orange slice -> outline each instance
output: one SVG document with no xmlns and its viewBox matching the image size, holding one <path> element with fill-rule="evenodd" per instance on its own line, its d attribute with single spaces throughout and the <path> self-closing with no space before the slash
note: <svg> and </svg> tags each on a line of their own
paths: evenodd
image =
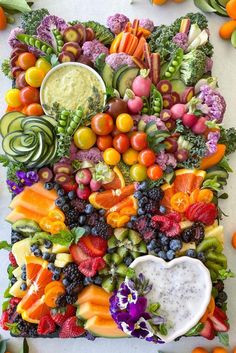
<svg viewBox="0 0 236 353">
<path fill-rule="evenodd" d="M 114 189 L 112 190 L 119 189 L 125 187 L 125 181 L 123 175 L 120 170 L 116 165 L 113 169 L 113 171 L 115 174 L 115 176 L 112 182 L 105 184 L 103 184 L 103 186 L 105 190 L 109 190 Z"/>
<path fill-rule="evenodd" d="M 18 313 L 22 313 L 26 310 L 30 308 L 39 298 L 40 300 L 40 298 L 39 294 L 34 291 L 33 288 L 30 288 L 26 294 L 22 299 L 18 305 L 17 307 L 17 311 Z"/>
<path fill-rule="evenodd" d="M 210 203 L 212 200 L 214 196 L 213 192 L 209 189 L 204 189 L 200 190 L 197 198 L 197 202 L 201 202 Z"/>
<path fill-rule="evenodd" d="M 131 206 L 132 207 L 128 206 L 126 207 L 125 207 L 120 210 L 120 214 L 123 215 L 131 216 L 135 215 L 133 216 L 137 215 L 137 209 Z"/>
<path fill-rule="evenodd" d="M 52 281 L 52 272 L 51 272 L 46 268 L 41 268 L 41 269 L 38 274 L 32 286 L 33 286 L 35 291 L 41 295 L 44 293 L 44 289 L 47 285 L 49 283 Z"/>
<path fill-rule="evenodd" d="M 132 207 L 136 209 L 137 211 L 138 205 L 137 199 L 133 196 L 129 196 L 120 202 L 115 205 L 107 211 L 108 213 L 113 212 L 118 212 L 124 208 L 127 207 Z"/>
<path fill-rule="evenodd" d="M 195 180 L 192 186 L 192 191 L 197 188 L 200 188 L 205 178 L 206 172 L 203 170 L 195 170 Z"/>
<path fill-rule="evenodd" d="M 193 185 L 195 181 L 195 175 L 194 170 L 186 169 L 180 169 L 175 172 L 176 177 L 174 181 L 174 192 L 182 192 L 191 193 L 194 188 L 195 190 L 195 186 L 193 189 Z"/>
<path fill-rule="evenodd" d="M 164 190 L 164 196 L 161 202 L 161 205 L 167 208 L 168 209 L 170 209 L 171 208 L 170 201 L 172 197 L 174 194 L 174 185 L 164 184 L 162 187 L 163 192 Z"/>
<path fill-rule="evenodd" d="M 59 287 L 60 285 L 63 289 L 64 287 L 62 283 L 63 282 L 58 281 L 54 281 L 52 282 L 51 282 L 48 284 L 47 285 L 45 288 L 45 293 L 50 290 L 50 289 L 54 287 Z"/>
<path fill-rule="evenodd" d="M 42 258 L 33 256 L 27 256 L 25 257 L 26 265 L 26 269 L 27 281 L 28 285 L 32 284 L 33 282 L 36 278 L 43 265 L 44 261 Z"/>
<path fill-rule="evenodd" d="M 197 202 L 198 197 L 200 190 L 198 187 L 197 189 L 193 190 L 190 195 L 190 204 L 193 204 Z"/>
<path fill-rule="evenodd" d="M 22 313 L 22 318 L 27 321 L 31 323 L 38 324 L 40 320 L 43 316 L 47 315 L 50 313 L 50 309 L 45 303 L 45 297 L 43 296 L 35 302 L 30 308 Z"/>
</svg>

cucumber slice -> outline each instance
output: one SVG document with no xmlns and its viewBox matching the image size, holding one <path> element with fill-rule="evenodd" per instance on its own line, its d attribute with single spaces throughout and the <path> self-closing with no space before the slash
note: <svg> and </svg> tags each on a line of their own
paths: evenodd
<svg viewBox="0 0 236 353">
<path fill-rule="evenodd" d="M 24 116 L 25 118 L 25 115 L 20 112 L 8 112 L 10 113 L 6 113 L 2 118 L 0 122 L 0 132 L 3 137 L 5 137 L 6 136 L 8 132 L 8 128 L 9 126 L 16 118 Z M 21 129 L 16 129 L 19 130 Z"/>
<path fill-rule="evenodd" d="M 18 155 L 18 152 L 17 152 L 13 150 L 12 149 L 11 145 L 13 138 L 22 136 L 22 131 L 16 131 L 11 133 L 10 133 L 5 136 L 2 142 L 2 147 L 4 151 L 6 154 L 14 157 Z"/>
<path fill-rule="evenodd" d="M 225 8 L 223 6 L 219 5 L 217 1 L 215 0 L 209 0 L 210 2 L 210 3 L 216 11 L 217 14 L 221 16 L 228 17 L 228 15 Z"/>
<path fill-rule="evenodd" d="M 57 122 L 54 118 L 44 115 L 45 116 L 41 116 L 40 119 L 46 120 L 48 122 L 52 125 L 54 126 L 52 127 L 56 127 L 57 126 Z"/>
<path fill-rule="evenodd" d="M 22 117 L 18 117 L 9 124 L 8 129 L 8 133 L 21 130 L 21 123 L 25 118 L 23 115 Z"/>
<path fill-rule="evenodd" d="M 102 71 L 102 75 L 103 81 L 104 81 L 106 86 L 108 87 L 112 87 L 114 72 L 114 70 L 109 66 L 111 65 L 105 64 L 103 69 Z"/>
<path fill-rule="evenodd" d="M 226 6 L 229 1 L 230 0 L 217 0 L 217 1 L 219 4 L 220 5 L 224 7 L 226 7 Z"/>
<path fill-rule="evenodd" d="M 122 98 L 123 97 L 124 97 L 126 90 L 126 89 L 130 89 L 132 86 L 133 81 L 137 76 L 139 72 L 139 69 L 134 67 L 129 67 L 121 73 L 117 80 L 117 88 Z"/>
<path fill-rule="evenodd" d="M 48 147 L 47 143 L 46 145 L 45 142 L 45 138 L 43 133 L 42 132 L 38 132 L 37 134 L 38 144 L 38 148 L 33 156 L 31 160 L 31 162 L 36 162 L 40 160 L 40 157 L 46 153 L 47 153 Z"/>
<path fill-rule="evenodd" d="M 117 81 L 121 73 L 125 71 L 128 67 L 128 65 L 123 65 L 125 66 L 122 66 L 116 71 L 114 75 L 112 84 L 113 88 L 117 89 Z"/>
<path fill-rule="evenodd" d="M 23 129 L 25 132 L 27 131 L 42 132 L 44 135 L 45 133 L 45 142 L 49 144 L 52 144 L 54 140 L 53 126 L 49 123 L 48 122 L 46 123 L 42 121 L 35 121 L 32 120 L 30 121 L 23 122 Z"/>
<path fill-rule="evenodd" d="M 18 156 L 14 157 L 15 161 L 22 163 L 27 163 L 32 159 L 30 158 L 34 155 L 35 151 L 31 151 L 31 153 L 23 154 L 25 155 L 19 155 L 18 153 Z"/>
<path fill-rule="evenodd" d="M 181 94 L 185 91 L 186 87 L 186 86 L 182 80 L 180 80 L 174 79 L 176 80 L 172 80 L 170 81 L 172 86 L 172 91 L 179 93 L 177 94 Z"/>
</svg>

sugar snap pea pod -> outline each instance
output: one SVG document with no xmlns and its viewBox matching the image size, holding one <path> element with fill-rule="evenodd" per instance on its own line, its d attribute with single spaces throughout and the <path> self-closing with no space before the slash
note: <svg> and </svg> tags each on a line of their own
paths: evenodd
<svg viewBox="0 0 236 353">
<path fill-rule="evenodd" d="M 215 237 L 210 237 L 205 239 L 198 245 L 197 250 L 198 254 L 200 252 L 206 252 L 210 250 L 216 251 L 217 253 L 221 253 L 223 251 L 223 247 L 219 240 Z"/>
<path fill-rule="evenodd" d="M 224 268 L 219 264 L 215 263 L 211 261 L 206 261 L 205 264 L 206 267 L 210 270 L 210 269 L 217 272 L 222 269 Z"/>
<path fill-rule="evenodd" d="M 143 102 L 142 114 L 147 114 L 148 116 L 150 107 L 149 105 L 149 102 L 147 97 L 143 96 L 142 98 Z"/>
<path fill-rule="evenodd" d="M 163 99 L 161 94 L 153 84 L 151 89 L 150 104 L 150 111 L 151 115 L 154 115 L 159 116 L 161 111 L 163 107 Z"/>
<path fill-rule="evenodd" d="M 215 253 L 212 251 L 211 250 L 208 254 L 207 252 L 206 259 L 214 263 L 214 264 L 218 264 L 222 267 L 220 268 L 226 269 L 227 267 L 227 259 L 225 255 L 223 254 Z"/>
<path fill-rule="evenodd" d="M 64 43 L 63 37 L 59 30 L 57 29 L 55 29 L 52 31 L 55 39 L 57 50 L 57 51 L 59 54 L 62 50 Z"/>
<path fill-rule="evenodd" d="M 75 130 L 80 124 L 82 120 L 83 116 L 83 110 L 80 108 L 79 108 L 75 111 L 76 112 L 72 114 L 71 119 L 68 126 L 67 130 L 68 134 L 72 135 Z"/>
<path fill-rule="evenodd" d="M 37 38 L 30 35 L 24 34 L 20 34 L 16 36 L 19 41 L 23 43 L 38 49 L 45 53 L 46 54 L 50 55 L 52 54 L 56 54 L 56 53 L 53 47 L 48 44 L 48 43 L 41 40 Z"/>
<path fill-rule="evenodd" d="M 184 53 L 183 49 L 179 48 L 175 51 L 175 52 L 173 56 L 164 73 L 164 77 L 167 79 L 172 79 L 173 77 L 179 69 L 181 64 L 183 60 L 183 57 Z"/>
</svg>

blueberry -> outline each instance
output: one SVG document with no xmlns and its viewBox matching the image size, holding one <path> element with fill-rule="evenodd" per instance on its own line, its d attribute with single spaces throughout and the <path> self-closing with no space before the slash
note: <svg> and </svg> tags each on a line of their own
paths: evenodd
<svg viewBox="0 0 236 353">
<path fill-rule="evenodd" d="M 169 248 L 174 251 L 177 251 L 181 249 L 182 247 L 182 241 L 179 239 L 172 239 L 169 244 Z"/>
<path fill-rule="evenodd" d="M 188 249 L 185 254 L 187 256 L 192 258 L 196 258 L 196 250 L 192 249 Z"/>
<path fill-rule="evenodd" d="M 144 181 L 138 184 L 138 190 L 146 190 L 147 189 L 147 185 L 148 185 L 147 181 Z"/>
<path fill-rule="evenodd" d="M 36 257 L 42 257 L 42 252 L 39 248 L 37 249 L 33 252 Z"/>
<path fill-rule="evenodd" d="M 106 212 L 106 210 L 105 209 L 101 209 L 98 211 L 99 215 L 104 216 Z"/>
<path fill-rule="evenodd" d="M 158 254 L 162 249 L 161 248 L 157 246 L 154 250 L 154 254 L 158 255 Z"/>
<path fill-rule="evenodd" d="M 27 287 L 26 283 L 22 283 L 20 287 L 21 290 L 24 291 L 28 288 Z"/>
<path fill-rule="evenodd" d="M 141 207 L 147 204 L 148 202 L 148 198 L 145 196 L 143 197 L 139 200 L 138 205 Z"/>
<path fill-rule="evenodd" d="M 169 238 L 164 235 L 163 234 L 160 238 L 160 243 L 163 245 L 168 245 L 169 243 Z"/>
<path fill-rule="evenodd" d="M 140 216 L 145 214 L 145 210 L 141 208 L 139 208 L 137 214 L 138 212 L 139 217 Z"/>
<path fill-rule="evenodd" d="M 87 277 L 83 280 L 85 281 L 83 282 L 85 286 L 86 286 L 93 283 L 93 278 L 89 277 Z"/>
<path fill-rule="evenodd" d="M 163 251 L 167 252 L 169 249 L 169 245 L 163 245 L 162 248 Z"/>
<path fill-rule="evenodd" d="M 167 258 L 166 252 L 162 251 L 159 251 L 157 255 L 158 255 L 158 257 L 163 259 L 166 260 Z"/>
<path fill-rule="evenodd" d="M 56 258 L 56 254 L 52 254 L 54 253 L 50 254 L 50 257 L 48 261 L 52 263 L 54 262 Z"/>
<path fill-rule="evenodd" d="M 103 280 L 102 279 L 100 276 L 96 276 L 94 280 L 94 283 L 97 285 L 101 285 Z"/>
<path fill-rule="evenodd" d="M 14 277 L 12 277 L 10 283 L 11 281 L 11 285 L 14 285 L 17 281 L 16 277 L 12 276 Z"/>
<path fill-rule="evenodd" d="M 91 204 L 87 204 L 85 207 L 84 213 L 85 212 L 86 214 L 90 214 L 93 213 L 94 209 L 94 208 Z"/>
<path fill-rule="evenodd" d="M 58 197 L 59 195 L 60 197 L 65 195 L 65 192 L 63 188 L 61 188 L 57 190 Z"/>
<path fill-rule="evenodd" d="M 52 272 L 55 274 L 56 274 L 60 275 L 62 270 L 60 269 L 62 268 L 56 267 L 54 271 Z"/>
<path fill-rule="evenodd" d="M 60 275 L 58 274 L 53 274 L 52 279 L 54 281 L 58 281 L 60 279 Z"/>
<path fill-rule="evenodd" d="M 31 252 L 33 252 L 37 250 L 38 248 L 39 250 L 39 246 L 36 242 L 35 244 L 32 244 L 30 248 Z"/>
<path fill-rule="evenodd" d="M 78 220 L 80 225 L 83 226 L 86 222 L 86 216 L 84 215 L 80 215 Z"/>
<path fill-rule="evenodd" d="M 45 240 L 44 243 L 45 248 L 48 249 L 52 248 L 53 245 L 51 241 L 49 240 Z"/>
<path fill-rule="evenodd" d="M 197 255 L 197 257 L 200 261 L 205 262 L 206 260 L 206 258 L 204 252 L 199 252 Z"/>
<path fill-rule="evenodd" d="M 70 281 L 65 277 L 66 278 L 63 278 L 62 282 L 65 287 L 69 286 L 70 285 Z"/>
<path fill-rule="evenodd" d="M 133 222 L 137 221 L 137 217 L 135 216 L 131 216 L 131 219 L 129 219 Z"/>
<path fill-rule="evenodd" d="M 125 257 L 123 261 L 124 261 L 125 265 L 129 266 L 133 261 L 133 258 L 130 256 L 126 256 L 128 257 Z"/>
<path fill-rule="evenodd" d="M 66 212 L 70 210 L 70 206 L 66 203 L 61 207 L 63 208 L 61 208 L 63 212 Z"/>
<path fill-rule="evenodd" d="M 164 206 L 160 206 L 159 210 L 161 214 L 165 214 L 166 212 L 166 208 Z"/>
<path fill-rule="evenodd" d="M 148 251 L 152 251 L 156 249 L 157 245 L 157 243 L 155 239 L 151 240 L 151 241 L 147 246 Z"/>
<path fill-rule="evenodd" d="M 76 196 L 76 194 L 74 190 L 70 191 L 69 190 L 68 197 L 70 200 L 74 200 Z"/>
<path fill-rule="evenodd" d="M 50 256 L 51 254 L 47 252 L 44 252 L 42 258 L 45 260 L 49 260 L 50 258 Z"/>
<path fill-rule="evenodd" d="M 52 190 L 54 187 L 54 183 L 50 182 L 46 182 L 44 185 L 44 188 L 47 190 Z"/>
<path fill-rule="evenodd" d="M 166 254 L 168 260 L 171 260 L 175 258 L 175 251 L 171 250 L 168 250 Z"/>
<path fill-rule="evenodd" d="M 126 228 L 132 229 L 132 223 L 130 222 L 128 222 L 126 226 L 128 227 Z"/>
<path fill-rule="evenodd" d="M 61 187 L 59 184 L 55 183 L 54 188 L 57 192 Z"/>
<path fill-rule="evenodd" d="M 22 272 L 25 272 L 26 270 L 26 265 L 22 265 L 21 268 Z"/>
<path fill-rule="evenodd" d="M 137 191 L 134 193 L 134 197 L 139 200 L 139 199 L 143 198 L 141 197 L 143 196 L 141 191 Z"/>
<path fill-rule="evenodd" d="M 56 199 L 55 202 L 56 206 L 61 207 L 66 203 L 66 199 L 64 197 L 60 197 Z"/>
<path fill-rule="evenodd" d="M 91 232 L 91 228 L 87 225 L 86 225 L 83 227 L 85 231 L 85 234 L 83 235 L 89 235 Z"/>
<path fill-rule="evenodd" d="M 55 268 L 56 268 L 54 264 L 53 263 L 49 263 L 47 267 L 49 271 L 54 272 Z"/>
<path fill-rule="evenodd" d="M 107 251 L 107 253 L 112 254 L 116 252 L 116 248 L 109 248 Z"/>
<path fill-rule="evenodd" d="M 27 272 L 22 272 L 21 277 L 22 280 L 26 281 L 27 278 L 26 273 Z"/>
</svg>

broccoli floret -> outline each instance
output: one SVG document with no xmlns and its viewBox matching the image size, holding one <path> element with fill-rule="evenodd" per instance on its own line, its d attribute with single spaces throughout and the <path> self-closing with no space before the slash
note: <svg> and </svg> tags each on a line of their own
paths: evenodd
<svg viewBox="0 0 236 353">
<path fill-rule="evenodd" d="M 180 29 L 175 29 L 171 26 L 162 25 L 157 27 L 156 27 L 148 39 L 151 51 L 153 52 L 157 52 L 160 54 L 162 62 L 166 60 L 167 61 L 170 59 L 173 53 L 178 47 L 172 40 L 172 39 L 176 34 L 179 30 Z"/>
<path fill-rule="evenodd" d="M 198 50 L 202 51 L 206 56 L 211 57 L 213 56 L 214 52 L 214 48 L 212 44 L 208 41 L 207 43 L 199 47 L 198 46 Z"/>
<path fill-rule="evenodd" d="M 86 28 L 90 28 L 94 31 L 96 39 L 98 40 L 105 45 L 110 45 L 114 39 L 114 36 L 110 30 L 103 25 L 97 22 L 93 21 L 90 21 L 82 23 Z"/>
<path fill-rule="evenodd" d="M 188 53 L 188 54 L 184 55 L 182 63 L 180 69 L 181 78 L 186 85 L 188 86 L 192 86 L 196 84 L 202 77 L 204 73 L 206 60 L 206 55 L 201 51 L 197 49 L 195 49 Z"/>
<path fill-rule="evenodd" d="M 13 79 L 13 78 L 10 65 L 10 60 L 8 59 L 4 59 L 1 66 L 1 69 L 3 73 L 7 78 L 12 79 Z"/>
<path fill-rule="evenodd" d="M 49 13 L 47 9 L 41 8 L 43 9 L 34 10 L 28 13 L 23 13 L 21 19 L 22 19 L 21 26 L 24 30 L 26 34 L 32 35 L 36 34 L 36 30 L 45 16 L 49 15 Z"/>
</svg>

